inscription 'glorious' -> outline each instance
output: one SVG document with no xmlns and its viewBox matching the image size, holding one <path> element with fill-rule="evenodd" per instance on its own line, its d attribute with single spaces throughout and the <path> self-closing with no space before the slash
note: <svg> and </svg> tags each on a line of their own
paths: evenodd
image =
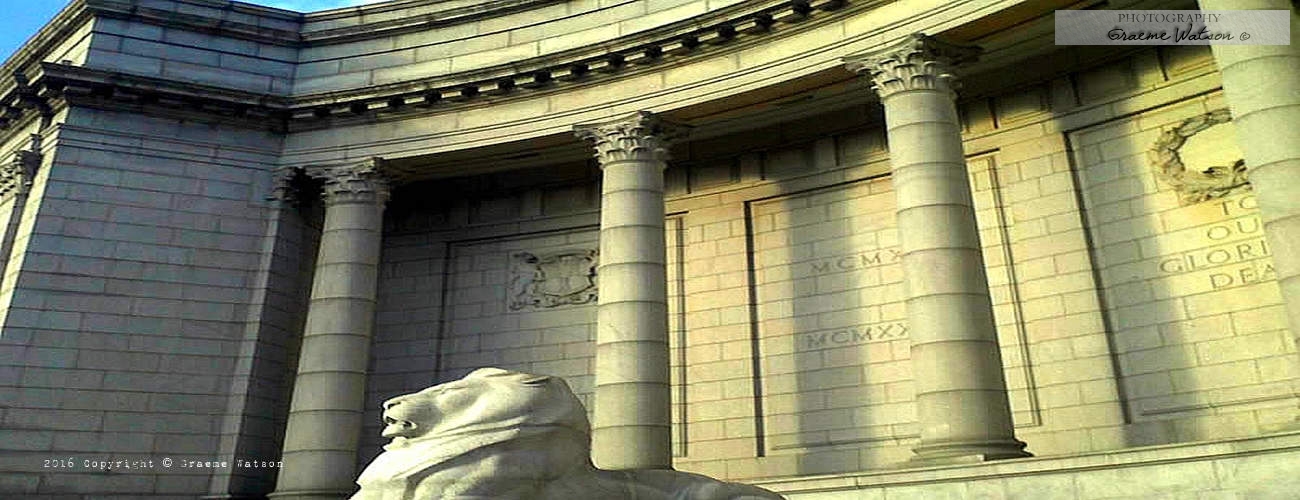
<svg viewBox="0 0 1300 500">
<path fill-rule="evenodd" d="M 1246 216 L 1221 222 L 1205 229 L 1203 235 L 1207 243 L 1221 243 L 1215 247 L 1198 249 L 1167 256 L 1159 261 L 1158 268 L 1162 274 L 1170 275 L 1204 271 L 1210 271 L 1205 277 L 1212 290 L 1276 279 L 1276 274 L 1269 257 L 1271 253 L 1266 239 L 1258 237 L 1243 241 L 1239 238 L 1252 236 L 1262 233 L 1262 222 L 1254 212 L 1258 205 L 1254 196 L 1246 196 L 1239 199 L 1220 202 L 1219 207 L 1224 216 Z"/>
</svg>

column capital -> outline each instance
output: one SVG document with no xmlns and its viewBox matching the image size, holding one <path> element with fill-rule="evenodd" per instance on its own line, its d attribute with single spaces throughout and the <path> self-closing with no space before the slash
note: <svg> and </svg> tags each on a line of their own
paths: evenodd
<svg viewBox="0 0 1300 500">
<path fill-rule="evenodd" d="M 42 147 L 43 138 L 40 134 L 34 133 L 29 136 L 29 149 L 15 151 L 11 162 L 0 166 L 0 201 L 11 194 L 26 194 L 33 185 L 36 172 L 43 160 Z"/>
<path fill-rule="evenodd" d="M 357 203 L 384 204 L 389 198 L 391 181 L 383 172 L 383 158 L 372 157 L 363 160 L 340 164 L 303 167 L 302 171 L 309 177 L 324 181 L 322 197 L 326 205 Z"/>
<path fill-rule="evenodd" d="M 25 150 L 15 151 L 15 155 L 10 162 L 0 166 L 0 199 L 4 199 L 11 194 L 24 194 L 29 191 L 33 183 L 36 171 L 42 159 L 41 153 Z"/>
<path fill-rule="evenodd" d="M 278 167 L 271 171 L 272 180 L 271 193 L 266 197 L 266 201 L 278 201 L 290 206 L 298 207 L 302 199 L 302 186 L 300 180 L 305 176 L 301 167 Z"/>
<path fill-rule="evenodd" d="M 848 70 L 870 77 L 873 88 L 882 100 L 898 92 L 914 90 L 939 90 L 953 95 L 957 87 L 956 75 L 951 71 L 956 64 L 973 60 L 981 53 L 978 47 L 955 45 L 939 41 L 928 35 L 919 33 L 910 35 L 877 50 L 845 57 L 844 62 Z"/>
<path fill-rule="evenodd" d="M 684 138 L 689 132 L 690 127 L 664 120 L 656 114 L 644 111 L 637 111 L 631 115 L 613 120 L 591 124 L 582 124 L 574 126 L 574 133 L 580 139 L 590 142 L 595 149 L 595 156 L 603 166 L 611 162 L 630 160 L 655 161 L 663 162 L 667 160 L 669 147 L 673 141 Z"/>
</svg>

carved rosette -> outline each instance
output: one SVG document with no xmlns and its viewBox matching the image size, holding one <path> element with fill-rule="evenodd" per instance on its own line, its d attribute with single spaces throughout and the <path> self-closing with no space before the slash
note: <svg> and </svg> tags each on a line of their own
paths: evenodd
<svg viewBox="0 0 1300 500">
<path fill-rule="evenodd" d="M 613 162 L 626 161 L 650 161 L 667 162 L 669 155 L 669 148 L 672 142 L 684 138 L 689 132 L 689 127 L 665 121 L 656 115 L 645 111 L 638 111 L 631 116 L 613 121 L 587 125 L 575 125 L 574 132 L 580 139 L 590 142 L 595 150 L 595 156 L 602 166 Z"/>
<path fill-rule="evenodd" d="M 880 50 L 844 58 L 845 65 L 851 71 L 868 76 L 871 80 L 873 89 L 882 100 L 898 92 L 913 90 L 939 90 L 954 95 L 959 85 L 956 76 L 952 71 L 955 65 L 975 59 L 981 51 L 976 47 L 952 45 L 918 33 L 904 38 Z"/>
<path fill-rule="evenodd" d="M 1154 143 L 1148 155 L 1158 179 L 1175 189 L 1184 205 L 1194 204 L 1225 196 L 1238 189 L 1250 189 L 1244 159 L 1238 159 L 1230 164 L 1212 166 L 1202 171 L 1188 170 L 1179 151 L 1189 138 L 1211 127 L 1230 122 L 1232 118 L 1229 109 L 1223 108 L 1186 119 L 1177 126 L 1165 131 Z"/>
<path fill-rule="evenodd" d="M 323 166 L 309 166 L 302 170 L 307 176 L 324 181 L 322 197 L 327 206 L 337 204 L 383 204 L 388 200 L 390 193 L 390 181 L 382 172 L 383 159 L 374 157 L 357 163 Z"/>
</svg>

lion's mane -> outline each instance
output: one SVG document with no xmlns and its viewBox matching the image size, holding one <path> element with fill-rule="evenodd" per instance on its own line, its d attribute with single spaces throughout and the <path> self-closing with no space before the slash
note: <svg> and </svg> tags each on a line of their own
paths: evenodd
<svg viewBox="0 0 1300 500">
<path fill-rule="evenodd" d="M 679 500 L 780 499 L 776 494 L 750 486 L 720 482 L 703 476 L 673 471 L 601 471 L 590 462 L 590 427 L 584 407 L 562 379 L 507 371 L 484 367 L 461 379 L 384 402 L 384 436 L 394 438 L 356 480 L 361 488 L 352 500 L 496 499 L 563 500 L 596 499 Z"/>
</svg>

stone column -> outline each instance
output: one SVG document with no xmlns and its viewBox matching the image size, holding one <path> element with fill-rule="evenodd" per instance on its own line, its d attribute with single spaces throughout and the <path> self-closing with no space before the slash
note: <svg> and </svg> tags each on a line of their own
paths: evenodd
<svg viewBox="0 0 1300 500">
<path fill-rule="evenodd" d="M 306 168 L 307 175 L 324 180 L 323 199 L 326 207 L 310 301 L 293 392 L 276 492 L 269 496 L 281 500 L 335 500 L 348 497 L 355 489 L 357 453 L 365 398 L 365 385 L 374 315 L 384 204 L 389 194 L 387 182 L 378 171 L 378 158 L 357 164 Z"/>
<path fill-rule="evenodd" d="M 911 339 L 910 355 L 915 379 L 920 438 L 914 460 L 922 463 L 1026 457 L 1025 444 L 1015 437 L 963 150 L 954 92 L 954 75 L 950 72 L 954 59 L 976 56 L 977 49 L 949 46 L 922 35 L 912 35 L 880 51 L 845 58 L 848 69 L 868 76 L 884 106 L 906 292 L 906 311 Z"/>
<path fill-rule="evenodd" d="M 598 274 L 600 285 L 597 315 L 595 393 L 593 428 L 593 459 L 598 467 L 609 469 L 671 468 L 671 410 L 668 345 L 664 189 L 664 177 L 669 143 L 686 129 L 671 125 L 644 111 L 631 116 L 614 121 L 574 127 L 578 137 L 592 143 L 603 172 Z"/>
<path fill-rule="evenodd" d="M 1243 152 L 1249 181 L 1257 199 L 1266 239 L 1269 245 L 1292 336 L 1300 336 L 1300 39 L 1300 18 L 1289 0 L 1199 0 L 1202 10 L 1284 10 L 1290 12 L 1291 45 L 1285 46 L 1241 45 L 1212 45 L 1211 49 L 1222 75 L 1222 85 L 1233 120 L 1239 146 Z"/>
</svg>

